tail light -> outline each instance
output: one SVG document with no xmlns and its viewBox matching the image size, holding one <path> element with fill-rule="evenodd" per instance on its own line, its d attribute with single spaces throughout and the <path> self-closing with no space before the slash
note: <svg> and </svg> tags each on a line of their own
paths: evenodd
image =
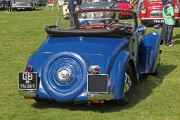
<svg viewBox="0 0 180 120">
<path fill-rule="evenodd" d="M 146 14 L 146 8 L 143 4 L 141 8 L 141 13 L 144 14 Z"/>
<path fill-rule="evenodd" d="M 32 72 L 33 70 L 32 66 L 31 65 L 27 65 L 25 68 L 25 71 L 28 72 Z"/>
<path fill-rule="evenodd" d="M 98 74 L 100 71 L 100 67 L 98 66 L 90 66 L 89 71 L 94 74 Z"/>
<path fill-rule="evenodd" d="M 127 29 L 127 30 L 132 31 L 134 30 L 134 27 L 133 26 L 129 26 Z"/>
<path fill-rule="evenodd" d="M 174 12 L 177 13 L 179 13 L 179 7 L 177 6 L 174 7 Z"/>
</svg>

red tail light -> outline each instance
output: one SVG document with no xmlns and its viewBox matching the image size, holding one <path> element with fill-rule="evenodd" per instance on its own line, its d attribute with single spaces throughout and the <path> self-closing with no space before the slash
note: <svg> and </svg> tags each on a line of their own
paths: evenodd
<svg viewBox="0 0 180 120">
<path fill-rule="evenodd" d="M 100 69 L 99 65 L 98 67 L 97 65 L 94 69 L 94 73 L 99 73 Z"/>
<path fill-rule="evenodd" d="M 91 73 L 98 74 L 100 71 L 100 67 L 98 66 L 90 66 L 89 70 Z"/>
<path fill-rule="evenodd" d="M 134 29 L 134 27 L 133 26 L 126 28 L 130 31 L 133 31 Z"/>
<path fill-rule="evenodd" d="M 25 71 L 28 72 L 32 72 L 33 69 L 31 65 L 29 65 L 25 67 Z"/>
</svg>

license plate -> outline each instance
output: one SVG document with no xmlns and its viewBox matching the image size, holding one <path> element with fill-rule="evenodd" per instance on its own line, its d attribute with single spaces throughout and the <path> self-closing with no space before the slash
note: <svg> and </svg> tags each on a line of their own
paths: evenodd
<svg viewBox="0 0 180 120">
<path fill-rule="evenodd" d="M 19 75 L 19 90 L 37 90 L 37 72 L 20 72 Z"/>
<path fill-rule="evenodd" d="M 154 23 L 164 23 L 164 20 L 154 20 Z"/>
<path fill-rule="evenodd" d="M 87 83 L 88 81 L 87 85 L 88 91 L 90 93 L 108 93 L 108 75 L 106 74 L 89 74 L 87 77 Z"/>
</svg>

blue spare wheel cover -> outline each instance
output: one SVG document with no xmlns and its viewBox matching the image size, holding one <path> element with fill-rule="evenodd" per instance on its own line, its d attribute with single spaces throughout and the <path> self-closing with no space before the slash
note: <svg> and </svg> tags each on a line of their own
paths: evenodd
<svg viewBox="0 0 180 120">
<path fill-rule="evenodd" d="M 82 57 L 77 54 L 68 52 L 64 52 L 53 55 L 50 59 L 49 59 L 47 63 L 46 62 L 42 71 L 42 84 L 45 90 L 51 97 L 57 101 L 71 101 L 80 94 L 82 93 L 86 86 L 87 69 L 87 65 L 85 61 L 82 58 Z"/>
</svg>

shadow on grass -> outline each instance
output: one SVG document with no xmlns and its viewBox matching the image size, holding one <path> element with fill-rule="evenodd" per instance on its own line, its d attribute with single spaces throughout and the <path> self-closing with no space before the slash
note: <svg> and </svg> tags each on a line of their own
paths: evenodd
<svg viewBox="0 0 180 120">
<path fill-rule="evenodd" d="M 176 34 L 173 38 L 174 39 L 180 39 L 180 34 Z"/>
<path fill-rule="evenodd" d="M 180 44 L 180 34 L 176 34 L 173 38 L 174 43 L 176 44 Z"/>
<path fill-rule="evenodd" d="M 91 111 L 103 113 L 107 113 L 111 112 L 118 111 L 125 109 L 128 109 L 134 106 L 138 103 L 147 98 L 152 92 L 152 90 L 161 84 L 165 76 L 172 72 L 177 66 L 175 65 L 161 65 L 160 68 L 160 73 L 156 76 L 151 76 L 151 75 L 143 77 L 139 85 L 132 88 L 131 99 L 130 103 L 126 105 L 119 105 L 119 106 L 114 102 L 116 101 L 105 101 L 105 103 L 100 104 L 90 103 L 92 104 L 84 103 L 79 104 L 69 103 L 63 103 L 52 101 L 40 101 L 33 104 L 32 103 L 32 107 L 39 109 L 55 108 L 66 109 L 73 111 L 81 110 L 82 111 Z"/>
<path fill-rule="evenodd" d="M 176 34 L 173 38 L 175 44 L 180 44 L 180 34 Z"/>
</svg>

